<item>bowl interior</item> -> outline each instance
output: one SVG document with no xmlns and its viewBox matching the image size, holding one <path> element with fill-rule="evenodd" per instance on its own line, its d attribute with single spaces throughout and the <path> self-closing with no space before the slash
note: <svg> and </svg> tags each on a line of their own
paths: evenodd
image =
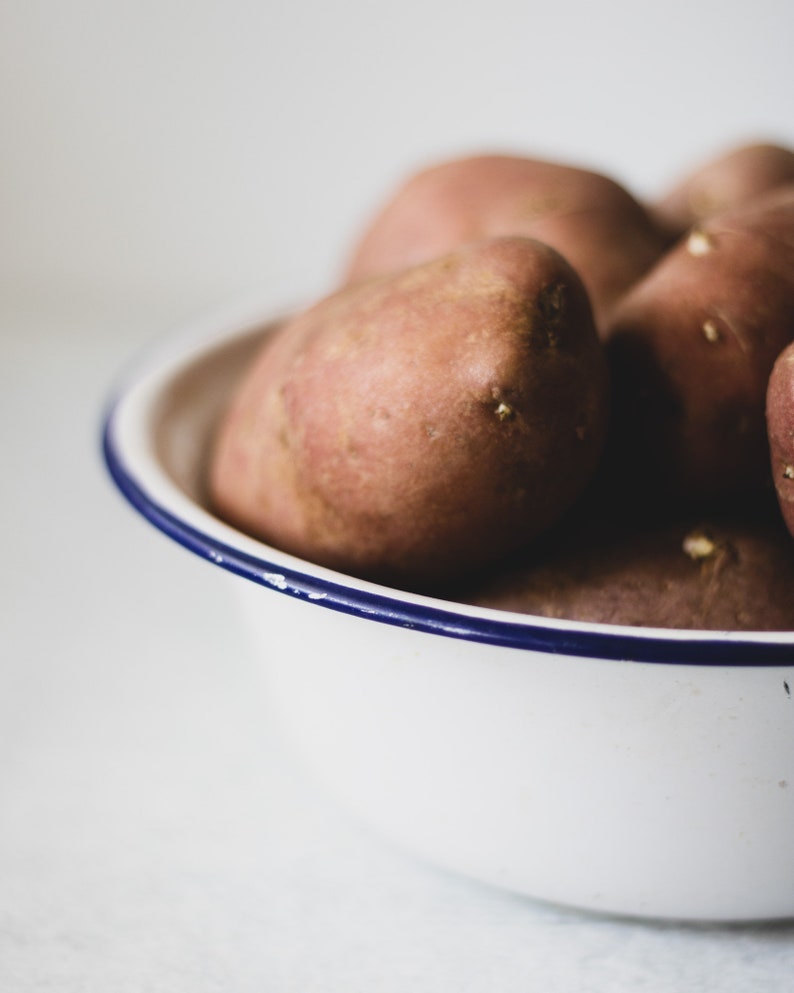
<svg viewBox="0 0 794 993">
<path fill-rule="evenodd" d="M 153 411 L 151 433 L 157 460 L 173 483 L 199 505 L 208 509 L 209 502 L 205 480 L 213 432 L 236 385 L 274 325 L 268 325 L 250 330 L 208 351 L 178 370 L 164 385 Z"/>
</svg>

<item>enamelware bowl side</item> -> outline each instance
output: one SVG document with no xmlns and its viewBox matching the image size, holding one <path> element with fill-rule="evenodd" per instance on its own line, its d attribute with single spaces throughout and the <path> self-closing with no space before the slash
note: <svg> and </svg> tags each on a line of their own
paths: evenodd
<svg viewBox="0 0 794 993">
<path fill-rule="evenodd" d="M 384 835 L 437 864 L 534 897 L 612 913 L 693 920 L 759 920 L 794 915 L 794 633 L 689 632 L 561 622 L 471 607 L 378 586 L 314 566 L 243 534 L 213 516 L 202 484 L 212 430 L 232 388 L 270 326 L 266 308 L 247 307 L 191 326 L 162 344 L 117 390 L 102 427 L 106 465 L 121 491 L 140 513 L 169 536 L 231 576 L 246 620 L 259 640 L 270 706 L 294 748 L 321 782 Z"/>
</svg>

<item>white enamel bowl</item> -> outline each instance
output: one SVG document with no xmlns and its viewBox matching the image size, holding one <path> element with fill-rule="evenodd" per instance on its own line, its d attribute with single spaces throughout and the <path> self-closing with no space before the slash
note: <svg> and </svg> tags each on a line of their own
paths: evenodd
<svg viewBox="0 0 794 993">
<path fill-rule="evenodd" d="M 541 899 L 614 914 L 713 921 L 794 918 L 794 635 L 668 631 L 553 621 L 451 603 L 362 582 L 286 555 L 229 527 L 210 514 L 203 499 L 202 477 L 208 437 L 222 404 L 268 323 L 256 307 L 199 322 L 164 341 L 116 390 L 104 424 L 104 453 L 109 470 L 125 498 L 156 527 L 231 577 L 260 644 L 269 702 L 297 754 L 328 789 L 383 835 L 438 865 Z"/>
</svg>

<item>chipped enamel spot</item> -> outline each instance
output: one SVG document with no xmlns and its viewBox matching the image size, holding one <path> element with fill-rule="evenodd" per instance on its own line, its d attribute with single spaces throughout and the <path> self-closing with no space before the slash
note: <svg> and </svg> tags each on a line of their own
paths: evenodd
<svg viewBox="0 0 794 993">
<path fill-rule="evenodd" d="M 287 589 L 288 585 L 283 574 L 265 572 L 262 575 L 262 579 L 268 584 L 278 589 L 283 591 Z"/>
</svg>

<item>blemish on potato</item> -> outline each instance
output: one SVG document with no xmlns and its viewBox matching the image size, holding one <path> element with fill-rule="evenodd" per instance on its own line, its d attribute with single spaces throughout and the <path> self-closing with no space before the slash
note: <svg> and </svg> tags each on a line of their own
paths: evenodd
<svg viewBox="0 0 794 993">
<path fill-rule="evenodd" d="M 552 193 L 540 196 L 536 194 L 524 196 L 518 205 L 520 216 L 525 219 L 535 219 L 559 212 L 565 205 L 563 198 Z"/>
<path fill-rule="evenodd" d="M 684 538 L 682 545 L 683 551 L 694 561 L 698 561 L 709 557 L 714 554 L 717 544 L 704 533 L 700 531 L 693 531 Z"/>
<path fill-rule="evenodd" d="M 500 421 L 504 421 L 510 418 L 514 415 L 514 411 L 511 406 L 503 401 L 500 401 L 495 408 L 495 412 Z"/>
<path fill-rule="evenodd" d="M 794 480 L 794 464 L 785 464 L 783 468 L 782 474 L 783 478 L 790 480 Z"/>
<path fill-rule="evenodd" d="M 536 306 L 542 323 L 538 330 L 543 334 L 544 344 L 548 347 L 557 347 L 560 340 L 558 328 L 564 318 L 566 290 L 564 283 L 556 282 L 543 288 L 537 295 Z"/>
<path fill-rule="evenodd" d="M 707 318 L 702 327 L 702 333 L 707 342 L 712 343 L 718 342 L 721 338 L 721 334 L 718 325 L 712 320 Z"/>
<path fill-rule="evenodd" d="M 714 242 L 710 235 L 698 228 L 694 228 L 690 233 L 687 240 L 686 247 L 689 254 L 695 257 L 701 257 L 707 255 L 714 247 Z"/>
<path fill-rule="evenodd" d="M 544 288 L 539 292 L 537 300 L 538 308 L 545 321 L 556 322 L 561 318 L 565 303 L 565 287 L 563 283 L 559 282 L 550 285 Z"/>
</svg>

